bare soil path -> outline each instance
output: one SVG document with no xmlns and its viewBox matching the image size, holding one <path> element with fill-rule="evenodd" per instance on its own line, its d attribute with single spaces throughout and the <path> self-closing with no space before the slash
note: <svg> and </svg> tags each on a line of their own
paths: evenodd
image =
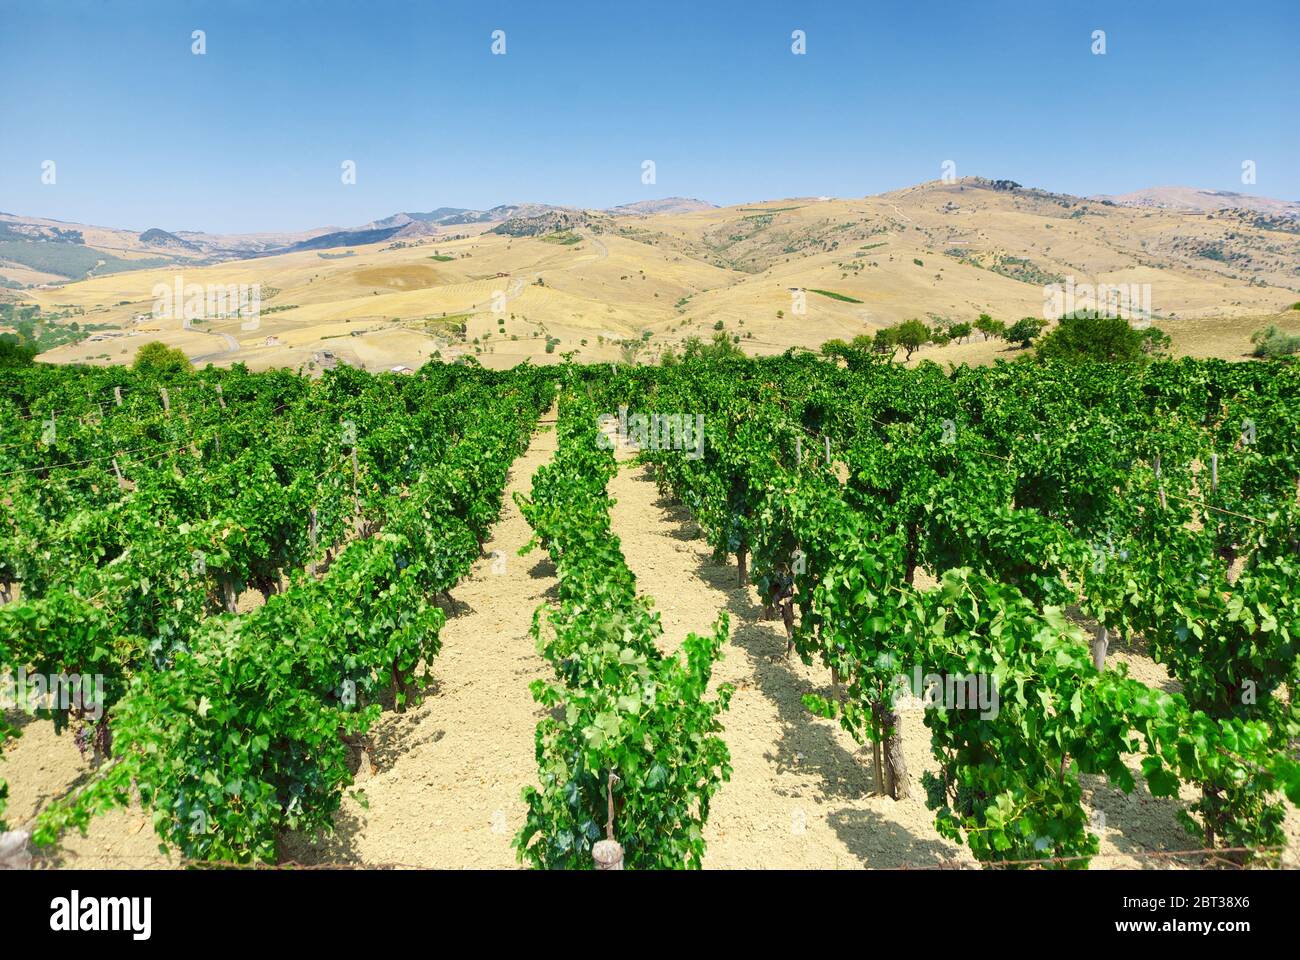
<svg viewBox="0 0 1300 960">
<path fill-rule="evenodd" d="M 764 621 L 756 590 L 738 588 L 735 563 L 719 566 L 684 508 L 660 497 L 648 469 L 628 463 L 628 454 L 619 454 L 624 463 L 609 489 L 616 500 L 611 523 L 641 591 L 653 597 L 665 629 L 665 648 L 671 650 L 690 632 L 706 632 L 724 609 L 731 618 L 731 642 L 715 672 L 715 683 L 729 682 L 737 688 L 728 711 L 723 715 L 724 737 L 732 756 L 733 774 L 714 799 L 706 829 L 705 868 L 852 868 L 934 864 L 963 856 L 960 848 L 940 838 L 922 798 L 899 802 L 875 795 L 868 748 L 865 752 L 835 723 L 814 718 L 801 703 L 804 693 L 830 694 L 829 674 L 818 666 L 807 668 L 795 656 L 785 659 L 786 636 L 781 621 Z M 928 755 L 928 735 L 916 714 L 904 719 L 908 768 L 918 773 Z"/>
<path fill-rule="evenodd" d="M 532 538 L 532 530 L 512 498 L 515 491 L 528 495 L 535 470 L 550 459 L 556 447 L 553 427 L 541 428 L 510 472 L 502 515 L 469 578 L 452 590 L 456 606 L 442 631 L 443 647 L 432 666 L 435 683 L 419 704 L 402 713 L 386 712 L 372 735 L 374 772 L 362 762 L 356 783 L 365 800 L 347 797 L 336 821 L 337 833 L 314 844 L 291 840 L 284 852 L 302 862 L 395 863 L 441 868 L 500 868 L 518 865 L 511 841 L 524 822 L 523 787 L 535 782 L 534 733 L 540 710 L 528 689 L 532 680 L 549 675 L 549 667 L 536 652 L 530 632 L 533 614 L 555 583 L 553 566 L 541 549 L 520 558 L 518 551 Z"/>
</svg>

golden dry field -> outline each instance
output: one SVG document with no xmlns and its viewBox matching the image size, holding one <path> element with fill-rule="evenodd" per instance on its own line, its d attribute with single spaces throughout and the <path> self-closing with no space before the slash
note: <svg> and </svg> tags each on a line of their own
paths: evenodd
<svg viewBox="0 0 1300 960">
<path fill-rule="evenodd" d="M 589 212 L 576 232 L 505 236 L 487 224 L 447 227 L 413 240 L 127 272 L 19 293 L 48 312 L 76 308 L 86 323 L 111 324 L 115 329 L 42 355 L 49 362 L 125 363 L 149 339 L 180 347 L 198 363 L 310 369 L 332 357 L 376 370 L 472 354 L 490 368 L 555 361 L 571 351 L 584 361 L 649 361 L 693 335 L 707 339 L 722 329 L 751 354 L 773 353 L 864 333 L 914 317 L 933 323 L 974 319 L 982 311 L 1007 322 L 1044 312 L 1044 284 L 1066 278 L 1092 284 L 1149 284 L 1154 322 L 1171 335 L 1175 354 L 1246 356 L 1251 332 L 1271 321 L 1294 328 L 1300 313 L 1283 311 L 1300 298 L 1300 235 L 1255 225 L 1243 211 L 1207 212 L 1119 205 L 1025 189 L 1003 190 L 988 181 L 970 178 L 857 199 L 794 199 L 648 216 Z M 216 319 L 185 331 L 178 320 L 153 320 L 153 287 L 183 284 L 261 286 L 259 325 Z M 978 335 L 970 342 L 925 348 L 912 359 L 981 363 L 1015 352 L 1002 342 L 983 343 Z M 145 256 L 138 250 L 119 249 L 121 258 Z M 794 303 L 800 291 L 807 306 L 801 315 Z"/>
</svg>

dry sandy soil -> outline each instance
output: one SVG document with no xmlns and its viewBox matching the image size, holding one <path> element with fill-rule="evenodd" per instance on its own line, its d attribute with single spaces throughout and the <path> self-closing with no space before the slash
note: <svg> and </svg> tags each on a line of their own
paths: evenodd
<svg viewBox="0 0 1300 960">
<path fill-rule="evenodd" d="M 920 772 L 934 768 L 920 709 L 904 710 L 906 762 L 915 781 L 912 799 L 897 802 L 874 794 L 869 754 L 834 723 L 812 717 L 800 703 L 804 693 L 830 689 L 826 671 L 784 658 L 785 638 L 780 623 L 763 621 L 755 590 L 737 588 L 735 567 L 717 565 L 684 509 L 660 497 L 651 476 L 622 452 L 623 467 L 611 484 L 613 528 L 642 591 L 655 599 L 662 615 L 665 652 L 671 652 L 688 632 L 707 630 L 724 609 L 731 615 L 731 639 L 714 679 L 737 687 L 723 724 L 735 772 L 716 797 L 706 829 L 706 868 L 885 868 L 972 865 L 968 852 L 938 836 L 919 785 Z M 285 837 L 284 856 L 297 862 L 502 869 L 518 865 L 510 840 L 523 822 L 522 787 L 536 780 L 533 733 L 539 714 L 527 685 L 548 672 L 529 635 L 533 613 L 554 585 L 553 566 L 540 550 L 518 557 L 532 531 L 508 495 L 504 513 L 471 576 L 454 591 L 455 605 L 425 698 L 404 713 L 386 712 L 374 733 L 370 756 L 358 757 L 357 790 L 344 801 L 332 837 Z M 1084 797 L 1101 815 L 1102 844 L 1096 867 L 1158 868 L 1196 863 L 1147 855 L 1196 846 L 1176 822 L 1174 802 L 1151 798 L 1142 786 L 1128 796 L 1088 777 Z M 88 775 L 70 736 L 56 737 L 47 722 L 32 721 L 7 752 L 3 773 L 12 786 L 8 820 L 20 824 Z M 135 807 L 98 818 L 86 837 L 73 835 L 41 865 L 166 867 L 178 861 L 161 855 L 147 814 Z M 507 493 L 528 493 L 533 473 L 554 452 L 555 434 L 544 426 L 512 470 Z M 1140 649 L 1120 649 L 1111 654 L 1143 682 L 1173 690 L 1172 680 Z M 1289 808 L 1287 828 L 1292 852 L 1300 848 L 1300 816 Z"/>
</svg>

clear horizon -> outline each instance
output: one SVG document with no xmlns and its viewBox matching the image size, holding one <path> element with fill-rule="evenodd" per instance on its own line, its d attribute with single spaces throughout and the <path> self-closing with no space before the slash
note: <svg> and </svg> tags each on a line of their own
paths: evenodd
<svg viewBox="0 0 1300 960">
<path fill-rule="evenodd" d="M 35 6 L 0 0 L 0 59 L 9 67 L 0 95 L 0 211 L 123 229 L 245 233 L 352 227 L 399 212 L 529 202 L 596 208 L 679 195 L 725 205 L 802 196 L 862 197 L 937 179 L 952 160 L 956 175 L 1011 179 L 1031 187 L 1085 196 L 1175 185 L 1286 199 L 1300 198 L 1297 47 L 1300 6 L 1276 0 L 1224 11 L 1207 3 L 1102 3 L 1074 9 L 1008 0 L 975 9 L 959 6 L 756 3 L 612 10 L 588 1 L 545 12 L 517 3 L 443 5 L 288 3 L 267 9 L 250 2 L 106 5 L 83 1 Z M 341 183 L 343 161 L 356 162 L 356 184 Z M 806 54 L 791 52 L 794 30 L 806 32 Z M 505 55 L 492 54 L 494 30 L 505 30 Z M 193 54 L 193 30 L 205 30 L 206 53 Z M 1093 54 L 1094 30 L 1105 30 L 1106 54 Z M 655 161 L 655 184 L 641 182 L 644 160 Z M 1256 183 L 1240 182 L 1245 161 L 1255 163 Z M 46 160 L 55 161 L 55 184 L 41 182 Z"/>
<path fill-rule="evenodd" d="M 75 218 L 56 218 L 38 212 L 7 210 L 0 209 L 0 214 L 89 226 L 143 232 L 149 229 L 161 229 L 171 233 L 199 233 L 207 235 L 251 235 L 261 233 L 290 233 L 299 231 L 273 228 L 264 230 L 230 231 L 214 231 L 191 227 L 164 227 L 101 223 Z M 463 206 L 453 203 L 444 203 L 427 210 L 418 210 L 413 207 L 377 215 L 357 223 L 319 223 L 301 230 L 310 230 L 325 227 L 337 227 L 340 231 L 353 230 L 366 224 L 399 214 L 427 213 L 440 207 L 478 211 L 482 212 L 498 206 L 522 205 L 537 202 L 529 200 L 512 200 L 480 208 Z M 725 204 L 713 204 L 719 208 L 749 204 L 824 197 L 840 200 L 874 196 L 879 194 L 859 194 L 843 196 L 833 196 L 817 194 L 791 194 L 786 196 L 756 197 Z M 648 201 L 679 199 L 710 201 L 708 197 L 689 197 L 674 195 L 669 196 L 641 198 Z M 613 208 L 583 207 L 577 204 L 555 203 L 551 206 L 591 210 L 604 210 Z M 1198 189 L 1211 189 L 1188 184 L 1153 184 L 1149 189 L 1176 187 L 1192 187 Z M 1019 184 L 1025 188 L 1048 189 L 1036 184 Z M 1241 191 L 1222 191 L 1254 196 L 1264 196 Z M 1097 196 L 1101 193 L 1075 195 L 1082 197 Z M 905 184 L 894 190 L 922 184 Z M 983 174 L 973 173 L 964 176 L 979 177 Z M 1290 200 L 1285 198 L 1271 197 L 1267 199 Z"/>
</svg>

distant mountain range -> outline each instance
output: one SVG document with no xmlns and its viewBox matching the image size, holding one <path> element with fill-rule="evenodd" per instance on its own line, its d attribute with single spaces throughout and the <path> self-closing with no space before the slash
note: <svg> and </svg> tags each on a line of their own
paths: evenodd
<svg viewBox="0 0 1300 960">
<path fill-rule="evenodd" d="M 264 255 L 362 245 L 387 241 L 440 235 L 442 228 L 479 224 L 503 224 L 515 221 L 541 221 L 558 213 L 579 215 L 579 209 L 541 204 L 504 204 L 485 210 L 443 207 L 427 212 L 401 212 L 356 228 L 319 234 L 279 249 L 264 251 Z"/>
<path fill-rule="evenodd" d="M 197 244 L 183 239 L 173 234 L 158 228 L 150 228 L 140 234 L 138 238 L 141 243 L 148 246 L 158 248 L 174 248 L 199 252 L 203 249 Z"/>
<path fill-rule="evenodd" d="M 0 290 L 53 285 L 122 271 L 189 264 L 195 265 L 305 251 L 316 251 L 487 230 L 504 235 L 525 237 L 590 226 L 622 218 L 647 218 L 707 212 L 718 209 L 714 204 L 693 198 L 672 197 L 631 202 L 601 210 L 537 203 L 502 204 L 485 210 L 442 206 L 425 212 L 401 212 L 355 227 L 324 226 L 307 231 L 251 234 L 219 234 L 152 227 L 141 232 L 0 213 Z M 1300 233 L 1300 202 L 1190 187 L 1162 186 L 1120 195 L 1100 195 L 1087 199 L 1105 205 L 1171 211 L 1218 219 L 1227 218 L 1247 226 L 1287 233 Z M 1025 199 L 1066 197 L 1021 187 L 1007 180 L 982 181 L 990 190 L 1008 192 Z M 1071 203 L 1083 202 L 1081 198 L 1064 198 Z"/>
<path fill-rule="evenodd" d="M 607 212 L 616 215 L 657 215 L 693 212 L 712 209 L 716 209 L 716 205 L 702 200 L 678 197 L 663 198 L 665 199 L 636 201 L 609 208 Z"/>
<path fill-rule="evenodd" d="M 168 231 L 154 226 L 142 232 L 0 213 L 0 288 L 16 289 L 59 283 L 128 270 L 187 263 L 200 264 L 294 252 L 331 249 L 441 235 L 456 226 L 497 225 L 500 232 L 524 236 L 585 224 L 587 212 L 579 208 L 535 203 L 502 204 L 485 210 L 443 206 L 427 212 L 401 212 L 352 228 L 328 226 L 300 232 L 249 234 L 214 234 L 197 231 Z M 713 209 L 716 205 L 697 199 L 672 197 L 628 203 L 602 211 L 611 216 L 641 216 Z"/>
<path fill-rule="evenodd" d="M 1241 193 L 1174 186 L 1163 186 L 1150 188 L 1121 195 L 1097 195 L 1090 199 L 1108 202 L 1123 206 L 1159 208 L 1204 213 L 1228 209 L 1249 210 L 1276 216 L 1288 216 L 1300 218 L 1300 202 L 1281 200 Z"/>
</svg>

